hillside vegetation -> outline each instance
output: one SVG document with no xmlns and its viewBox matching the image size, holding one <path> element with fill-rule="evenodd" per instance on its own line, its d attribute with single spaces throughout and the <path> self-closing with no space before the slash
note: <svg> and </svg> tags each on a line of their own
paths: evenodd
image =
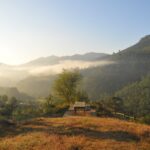
<svg viewBox="0 0 150 150">
<path fill-rule="evenodd" d="M 134 116 L 142 119 L 140 120 L 150 124 L 150 76 L 148 76 L 144 78 L 141 81 L 130 84 L 117 92 L 116 91 L 116 96 L 121 98 L 123 101 L 124 108 L 126 113 Z"/>
<path fill-rule="evenodd" d="M 103 95 L 107 94 L 109 95 L 113 94 L 122 88 L 137 81 L 141 80 L 141 78 L 149 74 L 150 72 L 150 36 L 145 36 L 147 37 L 142 38 L 138 43 L 126 49 L 114 54 L 104 58 L 108 61 L 112 61 L 115 63 L 101 67 L 89 68 L 82 71 L 82 73 L 84 77 L 84 85 L 87 92 L 88 92 L 91 99 L 96 100 L 100 99 Z"/>
<path fill-rule="evenodd" d="M 139 42 L 132 46 L 126 49 L 118 51 L 118 52 L 111 55 L 100 54 L 94 53 L 95 54 L 89 53 L 91 54 L 80 55 L 66 56 L 59 58 L 51 57 L 41 58 L 37 60 L 33 61 L 28 64 L 33 65 L 37 64 L 40 65 L 46 65 L 50 63 L 53 59 L 62 60 L 80 60 L 84 63 L 85 60 L 89 62 L 96 63 L 97 61 L 103 63 L 104 61 L 109 63 L 106 65 L 96 65 L 91 67 L 85 68 L 80 68 L 79 64 L 80 71 L 84 78 L 84 80 L 83 85 L 85 90 L 88 94 L 91 100 L 98 100 L 105 95 L 109 95 L 113 94 L 122 88 L 137 81 L 142 80 L 140 79 L 148 74 L 149 74 L 150 68 L 150 36 L 148 35 L 140 40 Z M 34 97 L 42 96 L 47 96 L 47 94 L 50 90 L 52 86 L 55 77 L 57 77 L 57 73 L 56 75 L 50 75 L 34 77 L 29 76 L 29 77 L 24 79 L 19 82 L 18 81 L 17 87 L 20 91 L 24 92 Z M 51 64 L 52 67 L 55 64 Z M 41 86 L 42 84 L 42 88 L 41 90 Z M 62 62 L 59 63 L 62 64 Z"/>
<path fill-rule="evenodd" d="M 49 150 L 96 150 L 100 149 L 107 150 L 150 150 L 150 126 L 143 125 L 130 122 L 123 121 L 115 119 L 106 118 L 78 117 L 68 117 L 66 118 L 39 118 L 26 122 L 20 124 L 11 128 L 6 127 L 0 128 L 0 150 L 42 150 L 40 149 Z"/>
</svg>

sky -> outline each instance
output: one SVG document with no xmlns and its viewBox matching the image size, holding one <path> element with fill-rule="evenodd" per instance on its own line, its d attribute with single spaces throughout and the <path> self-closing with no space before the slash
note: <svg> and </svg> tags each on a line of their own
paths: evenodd
<svg viewBox="0 0 150 150">
<path fill-rule="evenodd" d="M 39 57 L 43 57 L 52 55 L 56 55 L 60 56 L 65 55 L 82 54 L 88 52 L 113 53 L 128 47 L 136 43 L 141 38 L 146 35 L 150 34 L 150 21 L 149 17 L 150 13 L 150 0 L 0 0 L 0 62 L 8 64 L 20 64 Z"/>
</svg>

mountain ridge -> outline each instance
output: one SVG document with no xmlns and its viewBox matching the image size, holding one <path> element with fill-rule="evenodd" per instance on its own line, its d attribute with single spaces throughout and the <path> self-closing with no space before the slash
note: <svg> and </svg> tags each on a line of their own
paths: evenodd
<svg viewBox="0 0 150 150">
<path fill-rule="evenodd" d="M 82 56 L 83 57 L 89 56 L 89 58 L 85 59 L 85 61 L 89 59 L 92 60 L 90 59 L 95 60 L 93 59 L 98 58 L 110 55 L 110 54 L 98 52 L 89 52 L 82 54 L 78 54 L 68 55 L 60 56 L 52 55 L 44 57 L 39 57 L 35 59 L 30 60 L 25 63 L 23 63 L 16 65 L 11 65 L 6 63 L 0 62 L 0 66 L 7 66 L 11 67 L 24 66 L 29 65 L 36 62 L 40 61 L 49 60 L 47 59 L 58 60 L 56 61 L 61 60 L 65 60 L 63 59 L 71 60 L 73 57 L 73 60 L 82 60 Z M 81 58 L 78 58 L 79 57 Z"/>
<path fill-rule="evenodd" d="M 129 47 L 124 50 L 120 51 L 117 53 L 110 55 L 106 55 L 99 58 L 100 57 L 96 54 L 98 53 L 77 54 L 70 56 L 63 56 L 62 55 L 61 60 L 67 60 L 71 58 L 73 59 L 71 60 L 78 59 L 76 58 L 81 59 L 80 56 L 84 55 L 86 59 L 90 59 L 90 62 L 95 63 L 97 62 L 95 61 L 103 61 L 114 62 L 107 65 L 101 66 L 100 65 L 82 68 L 80 68 L 81 73 L 84 77 L 84 87 L 85 89 L 88 93 L 91 99 L 94 100 L 98 99 L 104 94 L 112 94 L 121 88 L 122 88 L 128 84 L 138 81 L 144 76 L 145 76 L 150 73 L 150 39 L 150 35 L 143 37 L 139 42 L 138 42 L 132 46 Z M 21 80 L 16 84 L 16 85 L 20 91 L 21 88 L 21 91 L 26 93 L 32 96 L 37 96 L 38 94 L 38 97 L 47 95 L 50 91 L 53 79 L 54 79 L 54 75 L 53 73 L 53 76 L 47 75 L 44 79 L 42 74 L 39 75 L 41 76 L 35 77 L 33 74 L 32 77 L 29 73 L 28 77 Z M 68 65 L 72 64 L 72 62 L 68 62 L 64 64 L 63 63 L 63 61 L 60 61 L 60 57 L 54 56 L 48 56 L 50 57 L 46 57 L 47 61 L 46 62 L 44 57 L 39 58 L 41 62 L 42 61 L 45 61 L 45 64 L 40 69 L 37 61 L 35 66 L 33 65 L 34 70 L 31 71 L 35 73 L 37 71 L 36 69 L 48 70 L 52 73 L 52 69 L 63 67 L 65 67 L 63 65 Z M 52 57 L 55 61 L 50 65 L 49 63 L 49 58 Z M 41 89 L 41 85 L 43 86 L 42 91 L 46 91 L 44 92 L 39 94 L 39 90 Z M 86 57 L 90 55 L 95 55 L 92 58 Z M 49 65 L 47 68 L 44 67 L 48 65 L 47 64 Z M 56 77 L 58 73 L 58 71 L 55 75 Z"/>
<path fill-rule="evenodd" d="M 68 60 L 76 60 L 89 61 L 93 61 L 99 59 L 97 58 L 101 58 L 110 55 L 108 54 L 103 53 L 91 52 L 87 52 L 89 53 L 81 54 L 76 54 L 68 56 L 57 56 L 53 55 L 45 57 L 41 57 L 34 60 L 33 60 L 21 65 L 21 66 L 36 65 L 52 65 L 58 63 L 59 61 Z"/>
</svg>

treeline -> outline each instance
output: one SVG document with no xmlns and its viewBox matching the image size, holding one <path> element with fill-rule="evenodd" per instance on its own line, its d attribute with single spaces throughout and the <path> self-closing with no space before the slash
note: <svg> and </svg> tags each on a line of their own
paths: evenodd
<svg viewBox="0 0 150 150">
<path fill-rule="evenodd" d="M 50 95 L 49 97 L 34 101 L 28 100 L 30 101 L 23 101 L 19 100 L 14 97 L 12 97 L 10 98 L 5 95 L 1 95 L 3 96 L 0 96 L 0 120 L 7 120 L 15 122 L 18 121 L 27 120 L 35 117 L 46 116 L 62 116 L 68 107 L 68 104 L 62 102 Z"/>
<path fill-rule="evenodd" d="M 4 95 L 0 96 L 0 119 L 3 120 L 14 120 L 12 121 L 27 119 L 29 116 L 30 118 L 35 116 L 38 115 L 38 111 L 37 107 L 38 105 L 36 101 L 32 101 L 30 100 L 26 101 L 18 100 L 17 98 L 13 97 L 8 97 L 7 95 Z"/>
</svg>

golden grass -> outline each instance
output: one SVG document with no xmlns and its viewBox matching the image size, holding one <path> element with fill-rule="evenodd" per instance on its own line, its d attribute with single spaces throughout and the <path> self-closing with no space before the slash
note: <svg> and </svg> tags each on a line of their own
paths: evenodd
<svg viewBox="0 0 150 150">
<path fill-rule="evenodd" d="M 14 129 L 10 129 L 4 134 L 0 138 L 0 150 L 150 150 L 150 126 L 135 123 L 131 122 L 123 121 L 116 119 L 107 118 L 85 117 L 67 117 L 65 118 L 40 118 L 29 121 L 18 126 Z"/>
</svg>

